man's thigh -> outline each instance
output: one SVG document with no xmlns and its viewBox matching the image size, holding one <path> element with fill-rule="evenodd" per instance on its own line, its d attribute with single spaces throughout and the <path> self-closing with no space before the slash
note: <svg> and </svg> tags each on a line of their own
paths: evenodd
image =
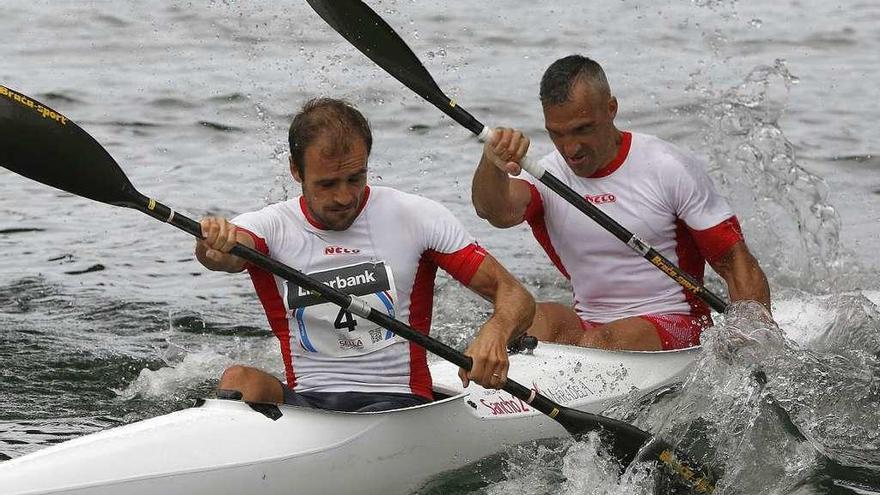
<svg viewBox="0 0 880 495">
<path fill-rule="evenodd" d="M 622 319 L 584 329 L 578 345 L 586 347 L 593 347 L 618 350 L 632 350 L 647 351 L 662 350 L 663 346 L 655 325 L 639 316 Z"/>
<path fill-rule="evenodd" d="M 583 329 L 580 319 L 571 307 L 557 303 L 547 302 L 541 302 L 536 304 L 536 312 L 532 324 L 528 330 L 528 334 L 537 337 L 540 341 L 574 345 L 578 345 L 583 333 Z"/>
<path fill-rule="evenodd" d="M 571 307 L 559 303 L 543 302 L 537 304 L 536 314 L 528 333 L 536 337 L 541 341 L 598 348 L 625 350 L 662 350 L 662 343 L 653 324 L 640 317 L 630 317 L 599 325 L 585 324 Z"/>
</svg>

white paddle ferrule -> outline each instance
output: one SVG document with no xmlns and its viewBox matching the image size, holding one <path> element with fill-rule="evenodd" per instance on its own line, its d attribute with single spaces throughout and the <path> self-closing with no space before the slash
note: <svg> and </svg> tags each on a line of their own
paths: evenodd
<svg viewBox="0 0 880 495">
<path fill-rule="evenodd" d="M 537 161 L 533 160 L 530 156 L 526 155 L 519 163 L 522 169 L 534 177 L 539 180 L 542 178 L 546 171 Z M 478 135 L 477 137 L 480 142 L 484 142 L 490 139 L 493 133 L 493 130 L 487 126 L 484 126 L 482 131 Z"/>
<path fill-rule="evenodd" d="M 351 295 L 349 304 L 346 310 L 354 314 L 363 318 L 368 318 L 371 310 L 371 308 L 368 303 L 361 299 Z"/>
</svg>

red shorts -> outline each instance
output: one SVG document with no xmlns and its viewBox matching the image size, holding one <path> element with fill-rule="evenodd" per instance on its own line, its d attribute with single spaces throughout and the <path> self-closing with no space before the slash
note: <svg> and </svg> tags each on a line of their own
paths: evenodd
<svg viewBox="0 0 880 495">
<path fill-rule="evenodd" d="M 680 349 L 700 345 L 700 336 L 703 330 L 714 325 L 709 316 L 696 316 L 688 314 L 673 314 L 657 315 L 652 314 L 638 316 L 653 325 L 661 341 L 663 350 Z M 582 328 L 586 331 L 604 324 L 581 319 Z"/>
</svg>

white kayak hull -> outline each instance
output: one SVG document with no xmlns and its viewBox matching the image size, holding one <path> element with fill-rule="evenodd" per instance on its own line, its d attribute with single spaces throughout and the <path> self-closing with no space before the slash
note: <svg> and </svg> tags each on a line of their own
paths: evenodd
<svg viewBox="0 0 880 495">
<path fill-rule="evenodd" d="M 457 377 L 457 368 L 447 363 L 431 364 L 435 390 L 452 396 L 418 407 L 375 413 L 344 413 L 280 405 L 281 416 L 275 420 L 239 401 L 209 400 L 196 407 L 74 439 L 0 464 L 0 493 L 7 495 L 62 493 L 82 495 L 199 494 L 221 495 L 228 494 L 410 493 L 436 474 L 460 467 L 503 450 L 507 446 L 542 438 L 566 436 L 565 430 L 551 419 L 503 392 L 486 390 L 474 385 L 463 391 Z M 700 349 L 664 352 L 615 352 L 542 344 L 530 355 L 512 355 L 510 377 L 527 386 L 532 386 L 563 405 L 597 413 L 634 390 L 646 392 L 681 380 Z"/>
</svg>

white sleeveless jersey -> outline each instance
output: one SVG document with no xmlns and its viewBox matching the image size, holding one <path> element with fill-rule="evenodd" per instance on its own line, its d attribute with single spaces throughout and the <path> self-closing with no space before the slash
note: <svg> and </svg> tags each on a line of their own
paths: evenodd
<svg viewBox="0 0 880 495">
<path fill-rule="evenodd" d="M 654 136 L 625 132 L 618 154 L 610 164 L 589 178 L 581 178 L 574 174 L 557 150 L 539 161 L 547 170 L 613 219 L 651 245 L 670 260 L 702 282 L 706 259 L 714 260 L 743 238 L 738 223 L 726 201 L 717 193 L 701 163 L 697 158 Z M 707 306 L 622 242 L 534 178 L 524 176 L 533 194 L 525 216 L 535 236 L 559 270 L 571 281 L 575 298 L 574 309 L 583 320 L 604 323 L 627 317 L 649 314 L 678 314 L 709 315 Z"/>
<path fill-rule="evenodd" d="M 444 207 L 432 200 L 383 187 L 368 188 L 355 222 L 345 231 L 324 230 L 309 214 L 302 196 L 236 217 L 233 222 L 253 237 L 258 250 L 343 292 L 359 296 L 373 307 L 427 334 L 430 326 L 435 272 L 438 265 L 466 286 L 486 255 L 477 245 L 458 220 Z M 425 350 L 298 287 L 258 268 L 249 266 L 248 270 L 274 333 L 280 342 L 288 386 L 297 391 L 410 393 L 432 398 L 430 376 L 427 365 Z"/>
</svg>

